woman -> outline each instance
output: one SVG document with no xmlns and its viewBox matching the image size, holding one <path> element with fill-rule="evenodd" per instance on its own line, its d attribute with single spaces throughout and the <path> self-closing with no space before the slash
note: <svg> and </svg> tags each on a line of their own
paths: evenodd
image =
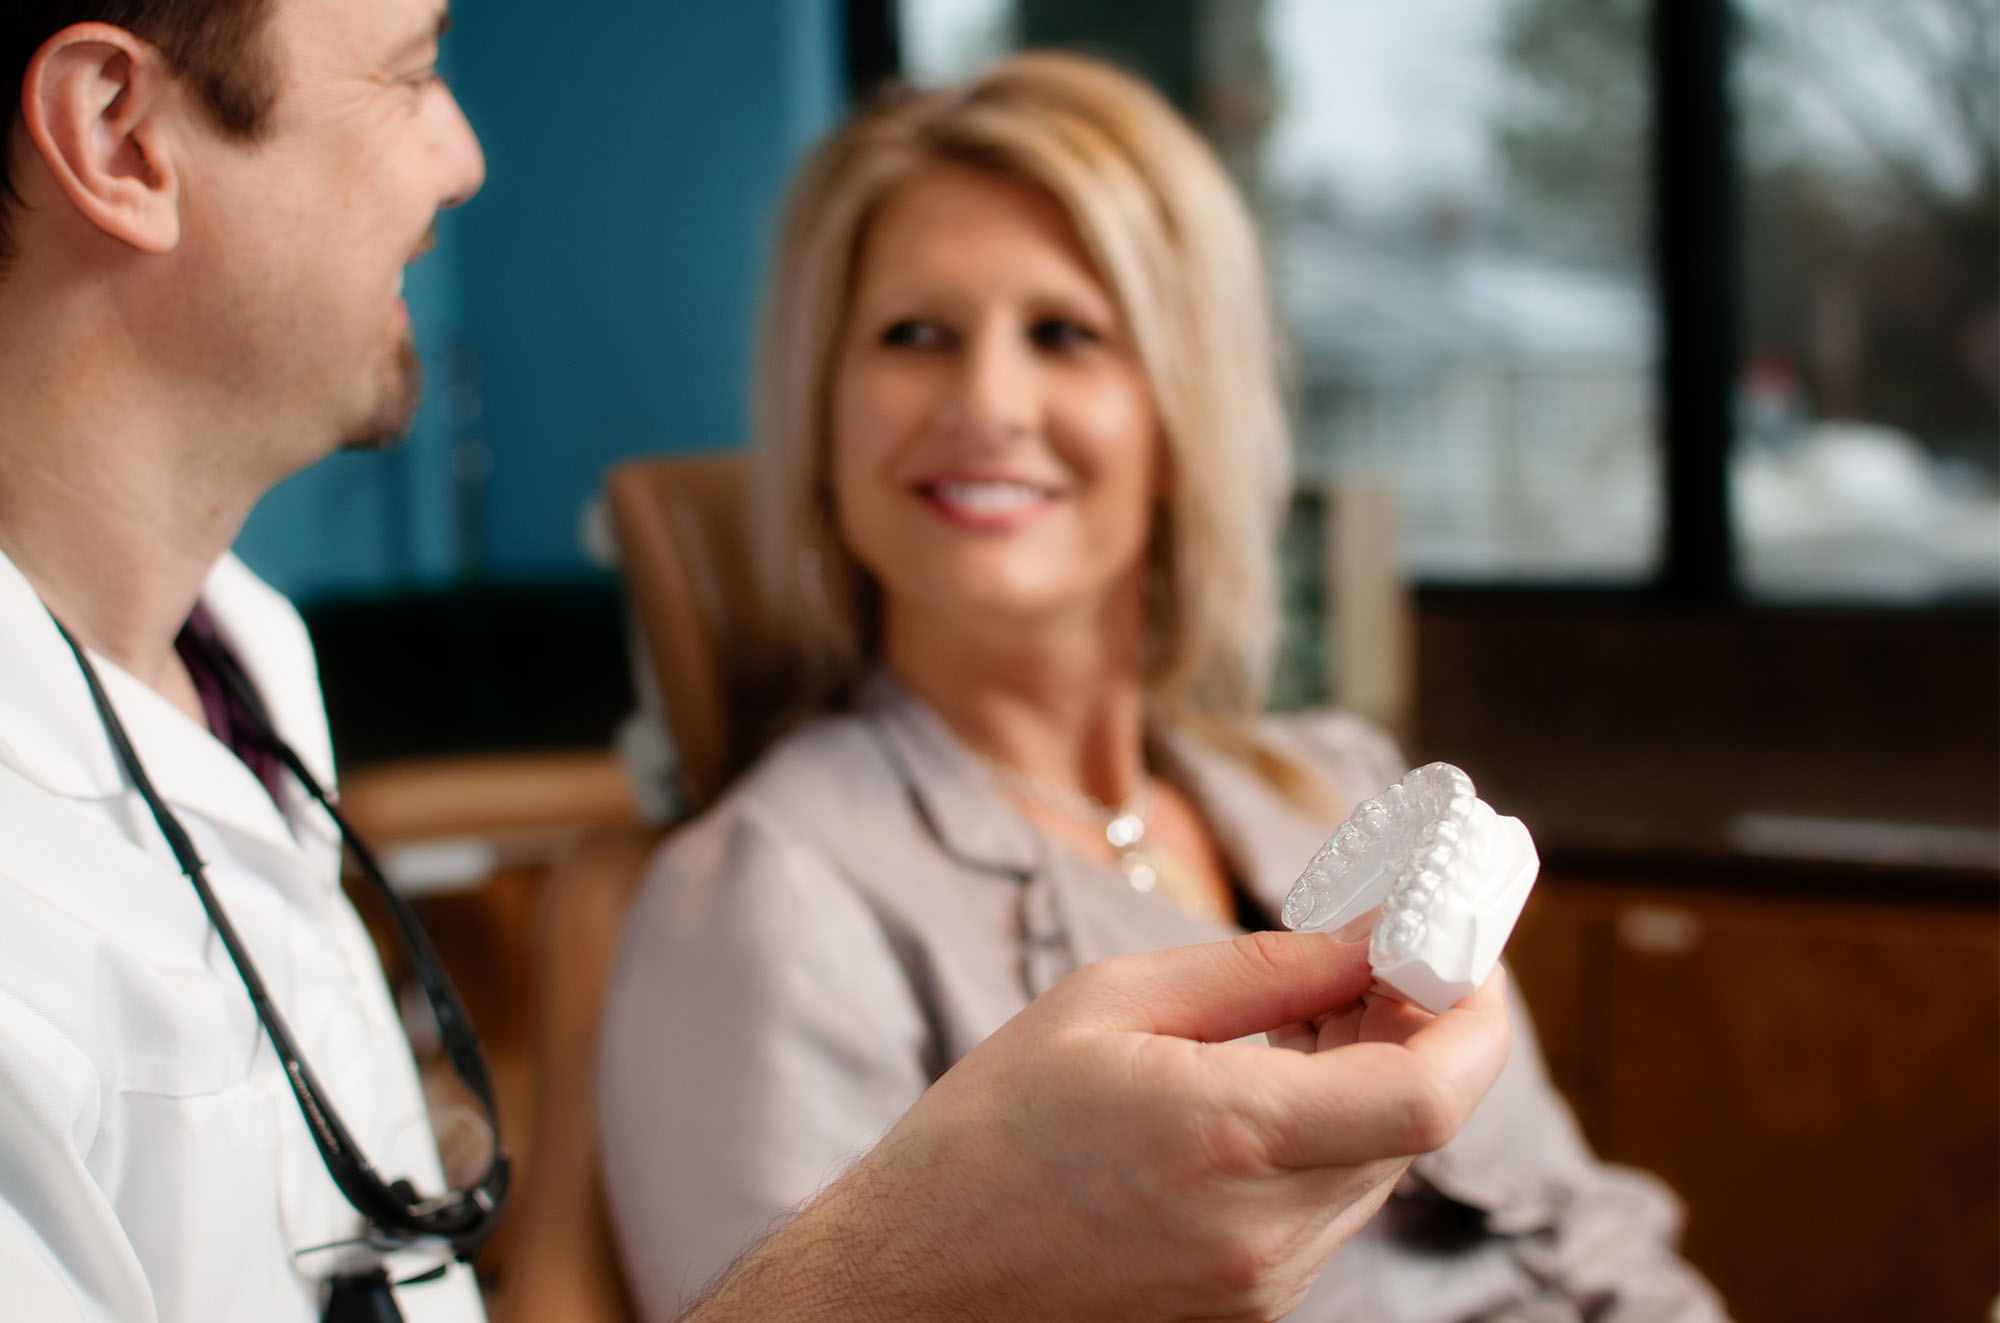
<svg viewBox="0 0 2000 1323">
<path fill-rule="evenodd" d="M 1277 632 L 1274 539 L 1288 486 L 1287 443 L 1262 273 L 1248 216 L 1211 155 L 1163 102 L 1127 77 L 1074 57 L 1028 54 L 1005 61 L 963 88 L 905 98 L 862 115 L 819 149 L 792 190 L 761 345 L 751 516 L 769 636 L 764 652 L 786 706 L 812 715 L 664 850 L 630 919 L 602 1039 L 600 1105 L 608 1196 L 642 1306 L 658 1319 L 891 1124 L 957 1057 L 1082 961 L 1266 927 L 1298 870 L 1346 811 L 1405 770 L 1385 736 L 1349 716 L 1257 717 Z M 1617 1317 L 1610 1298 L 1653 1317 L 1715 1318 L 1713 1298 L 1671 1251 L 1672 1200 L 1643 1177 L 1600 1168 L 1583 1147 L 1525 1035 L 1505 1076 L 1458 1141 L 1418 1163 L 1402 1197 L 1342 1251 L 1297 1318 Z"/>
</svg>

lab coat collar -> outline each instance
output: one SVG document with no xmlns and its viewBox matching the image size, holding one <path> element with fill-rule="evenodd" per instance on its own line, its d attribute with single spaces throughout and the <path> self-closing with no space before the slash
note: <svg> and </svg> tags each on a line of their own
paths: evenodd
<svg viewBox="0 0 2000 1323">
<path fill-rule="evenodd" d="M 0 654 L 0 761 L 52 794 L 75 800 L 108 800 L 130 792 L 75 659 L 28 581 L 10 561 L 0 555 L 0 635 L 10 642 Z M 151 779 L 169 805 L 288 852 L 328 838 L 332 827 L 287 778 L 283 813 L 249 768 L 202 726 L 113 662 L 91 652 L 109 697 Z M 325 784 L 332 784 L 331 749 L 317 688 L 309 639 L 291 606 L 231 555 L 223 556 L 204 583 L 201 599 L 263 698 L 278 732 Z"/>
</svg>

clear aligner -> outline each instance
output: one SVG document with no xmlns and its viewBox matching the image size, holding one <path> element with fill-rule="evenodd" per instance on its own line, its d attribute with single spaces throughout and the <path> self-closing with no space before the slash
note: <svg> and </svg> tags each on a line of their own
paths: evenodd
<svg viewBox="0 0 2000 1323">
<path fill-rule="evenodd" d="M 1532 841 L 1518 820 L 1501 817 L 1477 797 L 1470 777 L 1450 764 L 1433 763 L 1417 769 L 1358 808 L 1315 855 L 1286 899 L 1281 915 L 1286 926 L 1356 936 L 1367 925 L 1370 961 L 1383 987 L 1439 1011 L 1484 981 L 1519 913 L 1539 867 Z"/>
<path fill-rule="evenodd" d="M 1442 879 L 1450 878 L 1454 858 L 1480 807 L 1470 778 L 1458 768 L 1439 761 L 1416 769 L 1373 799 L 1363 802 L 1311 860 L 1284 904 L 1281 919 L 1294 930 L 1318 927 L 1335 913 L 1341 900 L 1373 885 L 1386 873 L 1400 885 L 1411 861 L 1421 853 L 1429 871 Z M 1419 899 L 1427 902 L 1438 890 L 1431 886 Z"/>
</svg>

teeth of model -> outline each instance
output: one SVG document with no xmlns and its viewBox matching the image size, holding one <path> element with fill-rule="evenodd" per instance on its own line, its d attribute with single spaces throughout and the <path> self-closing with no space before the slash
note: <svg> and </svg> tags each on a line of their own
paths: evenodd
<svg viewBox="0 0 2000 1323">
<path fill-rule="evenodd" d="M 1378 922 L 1371 936 L 1370 951 L 1371 961 L 1378 965 L 1395 964 L 1414 950 L 1424 937 L 1427 925 L 1422 915 L 1408 909 L 1399 909 L 1386 914 Z"/>
<path fill-rule="evenodd" d="M 1007 482 L 942 482 L 935 485 L 935 494 L 942 502 L 975 514 L 989 514 L 1009 512 L 1041 500 L 1044 496 L 1040 489 L 1026 484 Z"/>
<path fill-rule="evenodd" d="M 1444 886 L 1443 875 L 1438 870 L 1422 869 L 1413 872 L 1397 885 L 1391 900 L 1398 907 L 1420 912 L 1425 910 Z"/>
</svg>

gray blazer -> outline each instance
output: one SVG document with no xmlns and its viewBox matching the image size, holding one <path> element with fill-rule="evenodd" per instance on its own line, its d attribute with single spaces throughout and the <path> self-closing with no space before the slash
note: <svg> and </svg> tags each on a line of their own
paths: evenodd
<svg viewBox="0 0 2000 1323">
<path fill-rule="evenodd" d="M 599 1045 L 599 1118 L 605 1186 L 629 1275 L 646 1318 L 662 1320 L 757 1236 L 861 1153 L 952 1063 L 1070 970 L 1097 958 L 1225 937 L 1237 931 L 1130 888 L 1119 873 L 1045 837 L 1014 809 L 938 717 L 884 674 L 866 684 L 855 712 L 821 720 L 774 747 L 721 801 L 664 846 L 629 917 Z M 1386 1211 L 1343 1248 L 1294 1318 L 1305 1320 L 1580 1320 L 1710 1320 L 1722 1315 L 1705 1283 L 1671 1251 L 1680 1216 L 1674 1198 L 1650 1177 L 1596 1163 L 1548 1081 L 1523 1007 L 1516 1003 L 1515 1050 L 1497 1086 L 1453 1143 L 1420 1160 Z M 1301 814 L 1239 763 L 1168 731 L 1156 741 L 1160 770 L 1199 804 L 1236 879 L 1273 916 L 1299 870 L 1335 824 Z M 1324 778 L 1342 814 L 1406 770 L 1380 730 L 1343 713 L 1269 719 L 1259 734 Z"/>
</svg>

